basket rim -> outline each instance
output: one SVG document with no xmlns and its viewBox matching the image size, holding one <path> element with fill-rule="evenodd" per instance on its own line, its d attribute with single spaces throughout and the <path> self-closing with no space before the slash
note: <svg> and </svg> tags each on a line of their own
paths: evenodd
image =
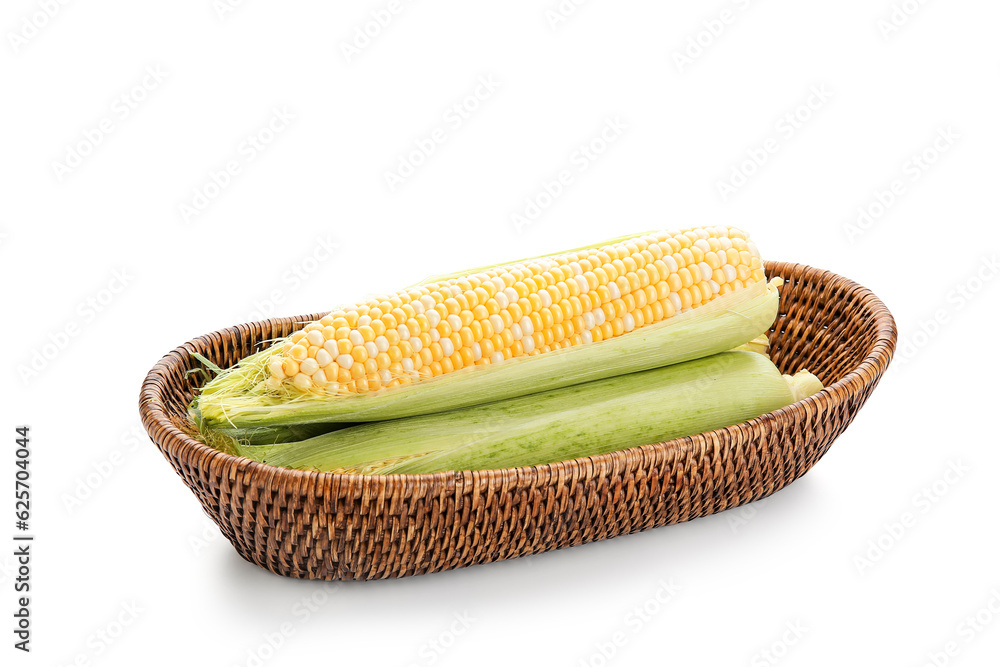
<svg viewBox="0 0 1000 667">
<path fill-rule="evenodd" d="M 657 450 L 697 447 L 699 442 L 717 441 L 721 434 L 735 434 L 781 420 L 797 411 L 811 408 L 818 412 L 833 410 L 878 381 L 888 367 L 895 350 L 898 332 L 893 316 L 882 300 L 866 287 L 833 272 L 798 263 L 767 261 L 768 273 L 816 273 L 823 283 L 841 281 L 839 291 L 844 294 L 859 293 L 861 307 L 873 314 L 876 337 L 864 359 L 839 380 L 816 394 L 780 409 L 738 424 L 689 436 L 647 444 L 601 454 L 537 465 L 481 470 L 468 470 L 415 474 L 379 474 L 335 473 L 292 469 L 269 465 L 216 450 L 196 440 L 177 427 L 165 412 L 163 396 L 170 391 L 160 379 L 168 368 L 188 365 L 193 353 L 213 337 L 238 331 L 247 324 L 236 325 L 194 338 L 168 352 L 146 374 L 140 390 L 140 416 L 147 433 L 160 451 L 188 461 L 198 458 L 201 464 L 215 463 L 227 467 L 234 467 L 242 473 L 276 476 L 289 482 L 315 484 L 314 489 L 331 488 L 326 484 L 335 480 L 373 483 L 395 488 L 417 485 L 447 485 L 484 476 L 504 480 L 538 478 L 541 471 L 557 477 L 574 469 L 612 469 L 623 456 L 645 458 Z M 313 321 L 325 312 L 291 317 L 296 320 Z M 248 324 L 268 324 L 278 317 Z"/>
</svg>

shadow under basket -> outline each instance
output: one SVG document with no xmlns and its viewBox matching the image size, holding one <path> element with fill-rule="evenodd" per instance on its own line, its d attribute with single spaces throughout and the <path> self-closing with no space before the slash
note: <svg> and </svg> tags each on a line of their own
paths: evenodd
<svg viewBox="0 0 1000 667">
<path fill-rule="evenodd" d="M 703 434 L 560 463 L 500 470 L 376 476 L 306 472 L 269 466 L 209 448 L 186 434 L 193 430 L 185 408 L 209 373 L 187 372 L 204 367 L 191 353 L 197 352 L 224 369 L 259 349 L 260 342 L 284 336 L 326 313 L 240 325 L 199 337 L 170 352 L 152 368 L 141 387 L 141 420 L 151 438 L 237 551 L 246 559 L 273 572 L 300 579 L 367 580 L 423 574 L 513 558 L 615 537 L 697 518 L 756 501 L 779 490 L 811 469 L 852 421 L 889 365 L 898 336 L 893 317 L 871 291 L 832 273 L 800 265 L 768 262 L 767 275 L 784 278 L 779 315 L 770 334 L 772 359 L 785 374 L 808 368 L 828 386 L 822 393 L 748 422 Z"/>
</svg>

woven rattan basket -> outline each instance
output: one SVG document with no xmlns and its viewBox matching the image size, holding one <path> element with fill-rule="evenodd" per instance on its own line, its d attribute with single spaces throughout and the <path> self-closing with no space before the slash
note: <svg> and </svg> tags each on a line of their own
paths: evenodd
<svg viewBox="0 0 1000 667">
<path fill-rule="evenodd" d="M 170 352 L 148 373 L 139 396 L 142 421 L 151 438 L 239 553 L 246 559 L 276 573 L 299 578 L 361 580 L 408 576 L 497 561 L 586 543 L 689 520 L 758 500 L 786 486 L 812 468 L 849 424 L 870 395 L 890 362 L 898 333 L 890 313 L 875 294 L 847 279 L 803 265 L 768 263 L 768 275 L 785 278 L 779 317 L 771 334 L 773 360 L 786 373 L 808 367 L 829 387 L 813 397 L 746 423 L 713 432 L 588 458 L 535 467 L 422 475 L 367 476 L 304 472 L 273 467 L 218 452 L 190 438 L 185 409 L 205 374 L 186 372 L 202 366 L 190 353 L 196 351 L 224 368 L 256 350 L 259 342 L 286 335 L 320 314 L 241 325 L 202 336 Z"/>
</svg>

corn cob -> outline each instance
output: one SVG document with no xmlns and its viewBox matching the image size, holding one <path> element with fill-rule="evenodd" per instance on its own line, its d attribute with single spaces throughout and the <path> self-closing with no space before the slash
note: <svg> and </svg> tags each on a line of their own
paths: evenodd
<svg viewBox="0 0 1000 667">
<path fill-rule="evenodd" d="M 767 285 L 759 252 L 741 230 L 718 227 L 650 234 L 445 279 L 330 313 L 208 384 L 192 409 L 203 425 L 240 427 L 316 421 L 367 421 L 432 412 L 535 392 L 709 355 L 740 345 L 767 330 L 777 312 L 776 288 Z"/>
<path fill-rule="evenodd" d="M 292 335 L 269 363 L 269 389 L 291 384 L 298 390 L 359 393 L 406 384 L 416 379 L 442 375 L 472 365 L 483 365 L 618 336 L 708 302 L 717 296 L 765 278 L 759 254 L 742 232 L 727 227 L 639 237 L 601 248 L 538 260 L 525 265 L 497 268 L 478 274 L 403 291 L 382 300 L 373 300 L 351 309 L 337 310 Z"/>
<path fill-rule="evenodd" d="M 646 371 L 619 376 L 512 399 L 440 413 L 353 426 L 301 442 L 259 447 L 238 447 L 239 454 L 273 465 L 308 470 L 367 473 L 423 473 L 534 465 L 599 454 L 711 430 L 748 420 L 795 402 L 822 389 L 820 381 L 805 371 L 793 377 L 783 376 L 765 356 L 752 352 L 736 351 Z"/>
</svg>

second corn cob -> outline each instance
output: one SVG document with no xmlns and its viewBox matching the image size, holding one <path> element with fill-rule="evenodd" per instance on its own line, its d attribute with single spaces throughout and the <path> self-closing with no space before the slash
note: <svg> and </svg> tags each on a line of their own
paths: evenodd
<svg viewBox="0 0 1000 667">
<path fill-rule="evenodd" d="M 745 421 L 788 405 L 822 389 L 819 379 L 805 372 L 793 377 L 783 376 L 765 356 L 739 350 L 675 365 L 619 376 L 479 406 L 397 420 L 358 425 L 300 442 L 259 447 L 238 447 L 240 454 L 269 464 L 306 470 L 385 474 L 490 469 L 541 464 L 604 453 L 711 430 Z"/>
</svg>

